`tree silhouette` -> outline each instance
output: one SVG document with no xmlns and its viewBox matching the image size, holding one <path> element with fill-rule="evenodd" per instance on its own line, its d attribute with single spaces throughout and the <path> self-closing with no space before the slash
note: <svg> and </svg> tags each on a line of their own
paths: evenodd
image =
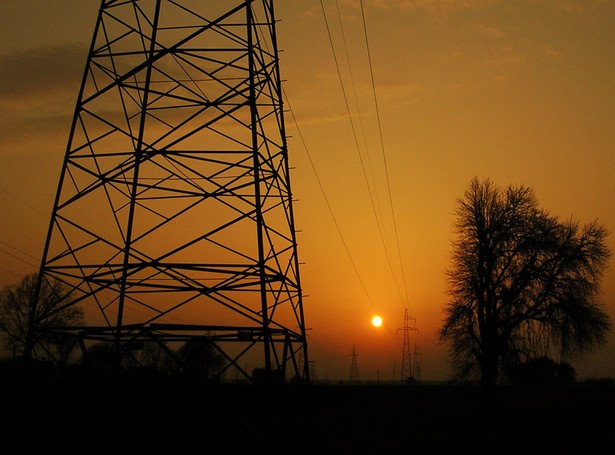
<svg viewBox="0 0 615 455">
<path fill-rule="evenodd" d="M 142 366 L 164 372 L 169 372 L 173 370 L 172 360 L 168 352 L 158 343 L 145 343 L 139 359 Z"/>
<path fill-rule="evenodd" d="M 462 198 L 458 199 L 451 266 L 447 271 L 449 300 L 444 310 L 444 321 L 439 338 L 448 345 L 453 368 L 458 377 L 465 378 L 479 375 L 484 392 L 493 391 L 500 373 L 512 365 L 553 352 L 565 358 L 578 357 L 605 343 L 610 326 L 608 315 L 596 300 L 600 287 L 600 281 L 610 255 L 604 239 L 608 234 L 605 228 L 594 222 L 581 226 L 574 220 L 562 222 L 539 208 L 532 188 L 512 185 L 503 190 L 488 180 L 481 182 L 475 177 Z"/>
<path fill-rule="evenodd" d="M 206 337 L 197 338 L 187 341 L 178 349 L 177 353 L 183 364 L 183 370 L 195 375 L 202 380 L 220 379 L 224 368 L 226 364 L 224 357 L 217 351 L 212 340 Z"/>
<path fill-rule="evenodd" d="M 37 300 L 33 299 L 37 282 L 37 274 L 29 274 L 16 284 L 7 286 L 0 291 L 0 330 L 6 333 L 6 343 L 15 356 L 24 356 L 36 359 L 51 360 L 57 363 L 65 362 L 71 352 L 70 339 L 50 333 L 47 329 L 56 326 L 75 326 L 83 323 L 83 309 L 76 307 L 62 308 L 62 301 L 58 296 L 66 294 L 61 283 L 56 281 L 43 281 Z"/>
<path fill-rule="evenodd" d="M 576 379 L 576 372 L 574 368 L 566 362 L 556 362 L 546 356 L 541 356 L 513 366 L 507 373 L 508 378 L 512 383 L 519 384 L 565 384 L 574 383 Z"/>
</svg>

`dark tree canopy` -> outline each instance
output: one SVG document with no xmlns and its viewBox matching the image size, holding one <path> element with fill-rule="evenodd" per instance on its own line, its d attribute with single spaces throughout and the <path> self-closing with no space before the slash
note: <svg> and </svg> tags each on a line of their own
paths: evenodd
<svg viewBox="0 0 615 455">
<path fill-rule="evenodd" d="M 54 281 L 43 281 L 36 302 L 34 297 L 37 281 L 37 274 L 30 274 L 14 285 L 7 286 L 0 291 L 0 330 L 6 334 L 6 341 L 9 348 L 15 355 L 60 362 L 65 361 L 71 350 L 67 338 L 51 335 L 45 328 L 60 326 L 72 326 L 81 324 L 83 320 L 83 312 L 81 308 L 75 307 L 63 308 L 63 302 L 59 296 L 66 295 L 61 283 Z"/>
<path fill-rule="evenodd" d="M 507 372 L 507 376 L 512 383 L 519 384 L 565 384 L 575 382 L 576 372 L 574 368 L 566 362 L 557 362 L 543 355 L 542 357 L 531 359 L 525 362 L 515 365 Z"/>
<path fill-rule="evenodd" d="M 562 221 L 539 208 L 533 189 L 525 186 L 509 186 L 503 190 L 489 180 L 481 181 L 475 177 L 462 198 L 457 201 L 455 228 L 451 264 L 447 273 L 450 300 L 445 307 L 444 323 L 440 331 L 440 339 L 448 344 L 453 367 L 459 378 L 479 376 L 484 389 L 492 389 L 503 368 L 554 352 L 564 358 L 578 357 L 605 343 L 610 327 L 609 317 L 597 299 L 600 289 L 600 281 L 607 266 L 610 253 L 606 244 L 607 231 L 595 221 L 581 226 L 576 220 Z"/>
<path fill-rule="evenodd" d="M 194 339 L 187 341 L 179 348 L 177 352 L 184 365 L 184 369 L 192 374 L 196 374 L 199 378 L 207 380 L 214 378 L 219 378 L 226 364 L 224 357 L 217 351 L 213 342 L 208 337 L 198 339 Z"/>
</svg>

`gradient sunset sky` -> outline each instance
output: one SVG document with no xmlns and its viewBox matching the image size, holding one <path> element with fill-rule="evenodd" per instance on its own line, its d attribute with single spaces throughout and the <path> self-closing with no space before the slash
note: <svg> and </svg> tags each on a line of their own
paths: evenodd
<svg viewBox="0 0 615 455">
<path fill-rule="evenodd" d="M 500 186 L 523 184 L 534 188 L 540 205 L 562 219 L 597 220 L 612 232 L 607 243 L 615 250 L 615 0 L 500 1 L 496 0 L 363 0 L 364 26 L 360 0 L 281 0 L 276 3 L 281 66 L 288 103 L 287 125 L 298 238 L 310 354 L 317 379 L 348 379 L 354 344 L 361 379 L 391 379 L 399 376 L 404 309 L 408 308 L 418 327 L 422 379 L 446 379 L 449 374 L 445 348 L 437 342 L 446 296 L 445 272 L 450 254 L 454 205 L 474 176 L 490 179 Z M 100 2 L 96 0 L 1 0 L 0 17 L 0 287 L 15 282 L 38 268 L 77 95 Z M 575 365 L 579 377 L 615 377 L 615 335 L 611 335 L 607 347 Z M 615 323 L 615 266 L 604 277 L 601 299 Z M 371 317 L 377 312 L 384 320 L 382 328 L 372 328 Z"/>
</svg>

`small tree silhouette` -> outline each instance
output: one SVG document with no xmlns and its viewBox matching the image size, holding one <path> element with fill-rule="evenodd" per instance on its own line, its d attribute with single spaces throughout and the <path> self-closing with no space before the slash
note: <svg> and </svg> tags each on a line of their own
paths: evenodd
<svg viewBox="0 0 615 455">
<path fill-rule="evenodd" d="M 194 374 L 200 379 L 205 380 L 220 379 L 222 371 L 225 365 L 225 358 L 216 350 L 212 340 L 207 337 L 202 338 L 197 338 L 187 341 L 178 349 L 177 353 L 183 364 L 183 370 L 189 373 Z"/>
<path fill-rule="evenodd" d="M 31 357 L 35 359 L 50 360 L 57 363 L 65 362 L 68 358 L 72 348 L 72 341 L 64 337 L 52 334 L 48 329 L 59 326 L 74 326 L 81 325 L 83 321 L 83 310 L 78 307 L 72 307 L 62 308 L 63 301 L 57 296 L 66 294 L 61 283 L 57 281 L 43 281 L 36 302 L 33 298 L 37 281 L 37 274 L 29 274 L 16 284 L 5 287 L 0 293 L 0 329 L 7 335 L 6 342 L 8 347 L 16 357 L 20 356 Z"/>
<path fill-rule="evenodd" d="M 576 371 L 571 365 L 565 362 L 557 362 L 545 356 L 541 356 L 527 361 L 511 367 L 507 373 L 508 378 L 512 383 L 519 384 L 541 384 L 546 385 L 575 383 L 576 377 Z"/>
</svg>

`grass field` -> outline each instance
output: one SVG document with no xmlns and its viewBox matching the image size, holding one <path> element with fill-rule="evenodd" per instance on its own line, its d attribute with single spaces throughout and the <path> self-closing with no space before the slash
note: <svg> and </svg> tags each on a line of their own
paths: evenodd
<svg viewBox="0 0 615 455">
<path fill-rule="evenodd" d="M 217 453 L 257 454 L 262 453 L 313 454 L 516 454 L 520 453 L 571 454 L 611 453 L 615 445 L 615 381 L 590 381 L 564 386 L 502 387 L 488 404 L 475 386 L 465 385 L 374 385 L 314 384 L 307 387 L 285 386 L 266 388 L 249 385 L 206 385 L 143 375 L 119 379 L 90 375 L 74 375 L 62 378 L 44 375 L 19 377 L 5 373 L 0 379 L 3 421 L 2 454 L 47 452 L 58 453 L 141 453 L 198 454 Z"/>
</svg>

